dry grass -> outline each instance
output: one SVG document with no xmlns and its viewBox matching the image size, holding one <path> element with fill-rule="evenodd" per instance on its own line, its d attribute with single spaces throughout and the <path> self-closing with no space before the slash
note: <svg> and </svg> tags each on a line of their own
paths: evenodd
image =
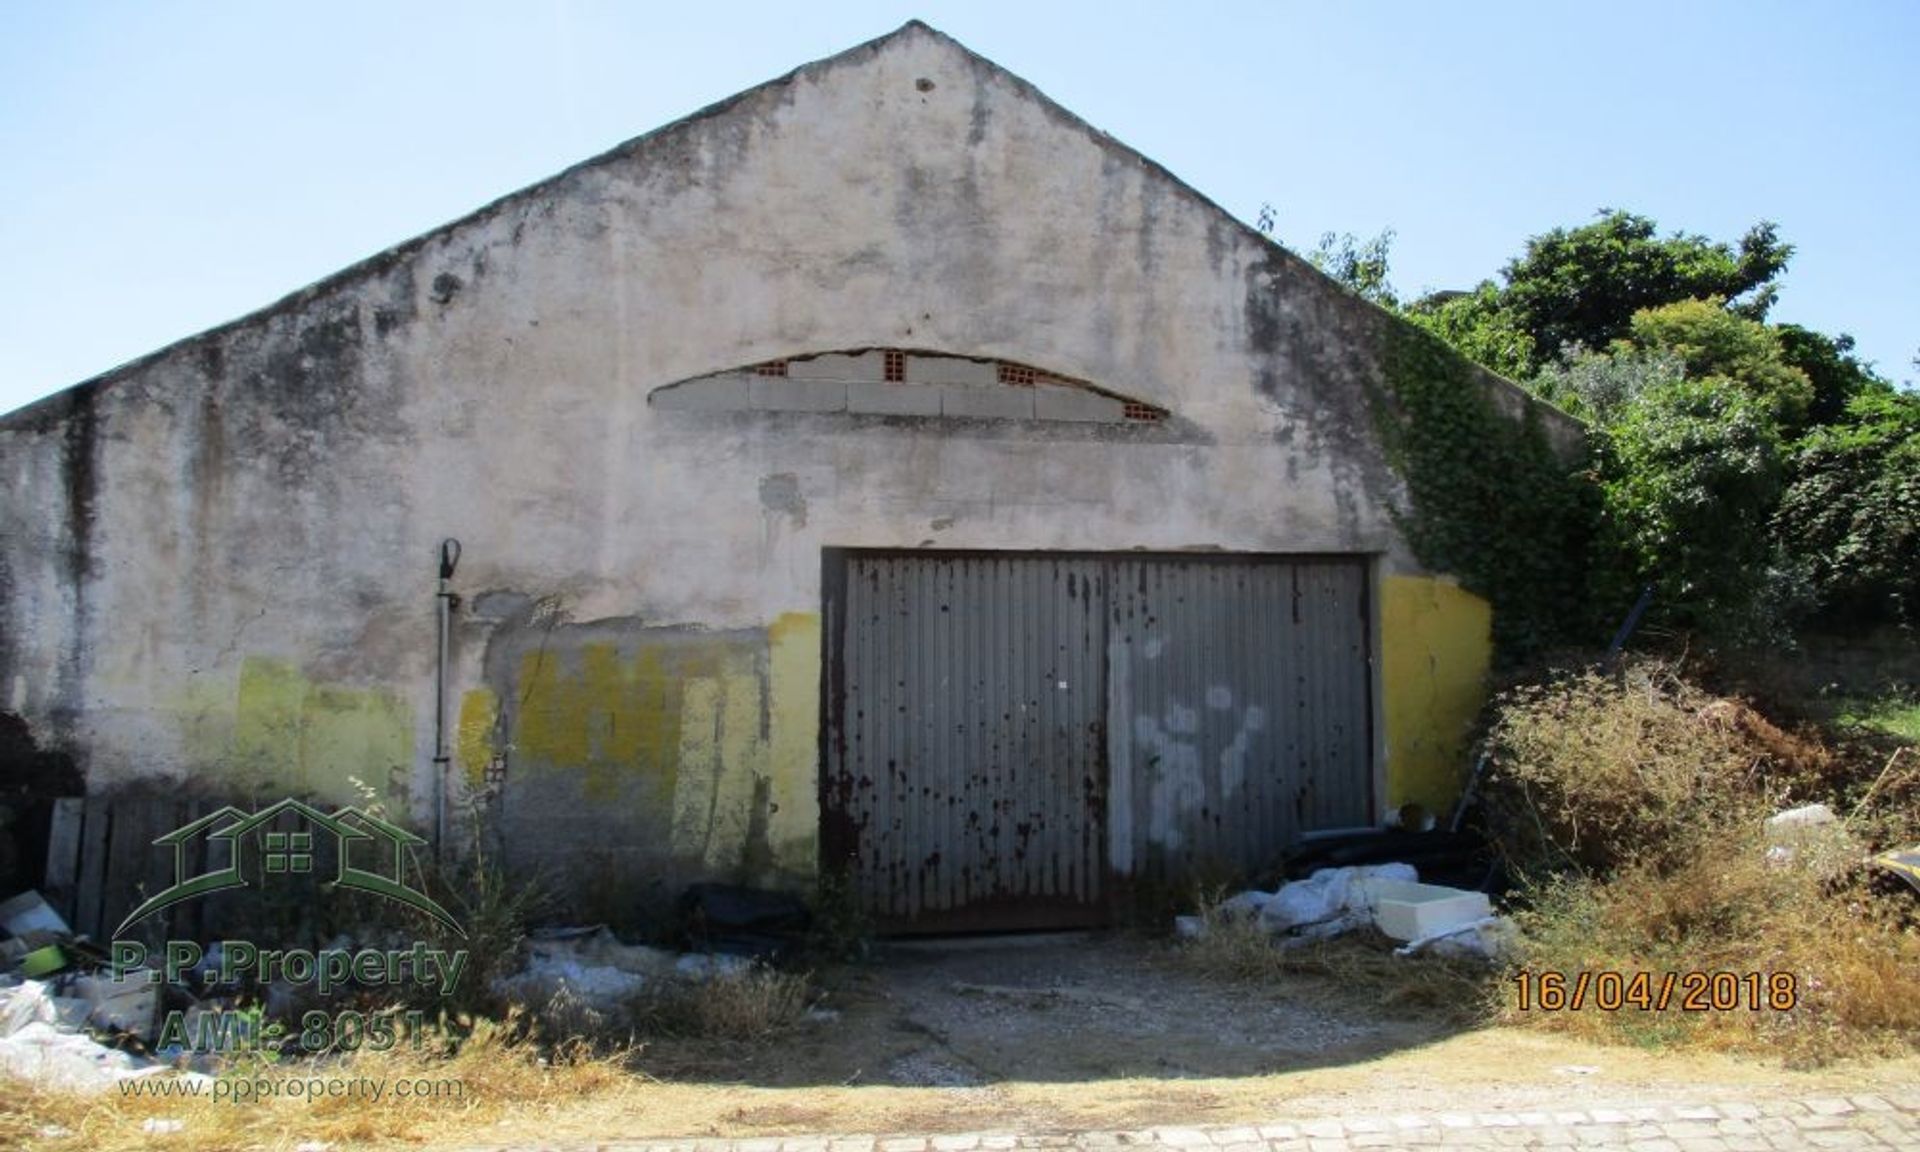
<svg viewBox="0 0 1920 1152">
<path fill-rule="evenodd" d="M 558 1117 L 587 1106 L 616 1112 L 644 1108 L 654 1081 L 632 1068 L 636 1056 L 656 1038 L 717 1044 L 735 1052 L 778 1036 L 800 1019 L 813 997 L 809 977 L 757 968 L 736 978 L 666 985 L 613 1014 L 600 1013 L 563 996 L 536 1010 L 510 1009 L 501 1021 L 476 1020 L 462 1039 L 436 1031 L 420 1045 L 274 1064 L 256 1058 L 221 1075 L 232 1083 L 364 1079 L 387 1084 L 387 1095 L 376 1103 L 361 1097 L 214 1099 L 210 1088 L 200 1098 L 128 1096 L 116 1089 L 90 1094 L 55 1091 L 27 1080 L 0 1083 L 0 1148 L 115 1150 L 164 1146 L 173 1141 L 196 1152 L 289 1147 L 312 1140 L 344 1148 L 486 1140 L 494 1129 L 545 1113 Z M 436 1094 L 423 1099 L 396 1099 L 393 1085 L 429 1083 Z M 179 1121 L 179 1133 L 149 1133 L 143 1126 L 147 1120 Z"/>
<path fill-rule="evenodd" d="M 812 1002 L 813 992 L 810 976 L 757 967 L 739 976 L 670 986 L 635 1003 L 635 1011 L 641 1033 L 730 1041 L 759 1041 L 771 1039 L 798 1023 Z"/>
<path fill-rule="evenodd" d="M 1534 908 L 1523 915 L 1527 969 L 1567 973 L 1570 984 L 1580 972 L 1704 972 L 1786 974 L 1792 981 L 1791 1009 L 1732 1010 L 1686 1011 L 1676 997 L 1664 1012 L 1630 1006 L 1609 1012 L 1590 1002 L 1582 1011 L 1518 1011 L 1510 988 L 1506 1019 L 1597 1039 L 1765 1054 L 1800 1065 L 1842 1057 L 1892 1054 L 1920 1048 L 1920 933 L 1894 919 L 1895 905 L 1855 889 L 1831 889 L 1815 871 L 1768 863 L 1758 836 L 1731 838 L 1670 869 L 1632 864 L 1607 881 L 1571 876 L 1536 890 Z"/>
<path fill-rule="evenodd" d="M 1512 689 L 1497 702 L 1485 796 L 1497 841 L 1515 870 L 1524 875 L 1571 867 L 1603 872 L 1629 860 L 1679 860 L 1692 851 L 1691 834 L 1703 821 L 1732 823 L 1758 819 L 1784 800 L 1804 749 L 1750 710 L 1695 689 L 1665 665 L 1648 662 L 1615 677 L 1588 672 Z"/>
<path fill-rule="evenodd" d="M 1429 1012 L 1451 1023 L 1465 1025 L 1489 1019 L 1493 1011 L 1497 976 L 1481 961 L 1424 953 L 1402 958 L 1392 953 L 1397 943 L 1370 929 L 1329 939 L 1279 942 L 1253 918 L 1223 915 L 1216 901 L 1203 901 L 1199 915 L 1205 928 L 1200 937 L 1182 945 L 1181 954 L 1189 964 L 1209 976 L 1354 1005 L 1393 1010 L 1412 1009 Z"/>
<path fill-rule="evenodd" d="M 1871 896 L 1848 867 L 1879 840 L 1913 826 L 1899 758 L 1881 772 L 1802 733 L 1787 733 L 1739 702 L 1710 697 L 1663 666 L 1650 663 L 1611 678 L 1589 673 L 1508 694 L 1492 731 L 1496 768 L 1489 781 L 1490 802 L 1506 853 L 1526 879 L 1523 965 L 1530 971 L 1563 973 L 1572 988 L 1582 973 L 1650 973 L 1657 987 L 1666 972 L 1782 974 L 1792 980 L 1792 1008 L 1685 1011 L 1676 995 L 1664 1010 L 1636 1007 L 1520 1011 L 1513 986 L 1505 997 L 1505 1020 L 1611 1041 L 1764 1054 L 1796 1064 L 1915 1050 L 1920 1044 L 1920 938 L 1908 899 Z M 1764 818 L 1782 806 L 1825 801 L 1845 820 L 1782 859 L 1770 859 Z"/>
<path fill-rule="evenodd" d="M 232 1098 L 128 1096 L 116 1089 L 86 1094 L 56 1091 L 31 1081 L 10 1081 L 0 1096 L 0 1147 L 116 1151 L 174 1145 L 200 1152 L 289 1147 L 315 1140 L 339 1147 L 395 1146 L 471 1139 L 488 1128 L 531 1113 L 557 1113 L 586 1098 L 633 1094 L 641 1083 L 624 1069 L 625 1052 L 596 1053 L 580 1045 L 550 1050 L 514 1037 L 520 1028 L 482 1023 L 453 1054 L 433 1042 L 417 1051 L 406 1045 L 384 1053 L 361 1052 L 335 1060 L 310 1061 L 232 1072 L 223 1077 L 231 1084 L 243 1081 L 275 1083 L 363 1077 L 386 1084 L 387 1096 L 374 1104 L 364 1098 L 270 1098 L 236 1103 Z M 457 1098 L 446 1088 L 427 1098 L 396 1099 L 394 1086 L 401 1081 L 459 1085 Z M 179 1132 L 150 1133 L 144 1125 L 150 1120 L 178 1123 Z"/>
</svg>

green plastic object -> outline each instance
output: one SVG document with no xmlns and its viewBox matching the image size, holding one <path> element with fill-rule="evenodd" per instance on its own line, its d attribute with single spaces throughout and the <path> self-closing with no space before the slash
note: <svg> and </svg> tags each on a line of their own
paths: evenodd
<svg viewBox="0 0 1920 1152">
<path fill-rule="evenodd" d="M 29 978 L 39 978 L 59 971 L 67 966 L 67 959 L 59 945 L 49 945 L 27 953 L 20 962 L 20 970 L 22 975 Z"/>
</svg>

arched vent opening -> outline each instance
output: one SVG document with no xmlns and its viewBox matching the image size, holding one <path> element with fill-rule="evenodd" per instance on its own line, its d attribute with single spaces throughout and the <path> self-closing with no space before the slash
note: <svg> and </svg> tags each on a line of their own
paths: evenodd
<svg viewBox="0 0 1920 1152">
<path fill-rule="evenodd" d="M 1158 422 L 1169 416 L 1162 407 L 1025 363 L 901 349 L 873 348 L 848 351 L 805 354 L 748 365 L 663 386 L 649 394 L 649 404 L 662 410 L 791 412 L 1124 424 Z"/>
</svg>

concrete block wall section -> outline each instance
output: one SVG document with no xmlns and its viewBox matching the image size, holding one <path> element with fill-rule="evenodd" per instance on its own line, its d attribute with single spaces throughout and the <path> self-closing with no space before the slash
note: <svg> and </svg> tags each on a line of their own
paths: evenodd
<svg viewBox="0 0 1920 1152">
<path fill-rule="evenodd" d="M 1028 388 L 997 386 L 989 388 L 950 384 L 941 386 L 941 415 L 948 417 L 964 417 L 1003 419 L 1033 419 L 1035 415 L 1033 390 Z"/>
<path fill-rule="evenodd" d="M 828 412 L 845 411 L 847 404 L 846 382 L 839 380 L 801 379 L 774 377 L 756 377 L 753 381 L 752 408 L 763 411 Z"/>
<path fill-rule="evenodd" d="M 989 361 L 977 361 L 960 357 L 907 355 L 905 363 L 905 382 L 910 383 L 950 385 L 967 385 L 979 387 L 999 387 L 997 363 Z"/>
<path fill-rule="evenodd" d="M 1124 405 L 1120 401 L 1086 390 L 1041 384 L 1033 387 L 1034 414 L 1037 419 L 1045 420 L 1118 423 L 1126 420 Z"/>
<path fill-rule="evenodd" d="M 878 380 L 882 378 L 884 353 L 876 349 L 858 354 L 831 353 L 802 359 L 787 360 L 787 376 L 792 379 L 835 380 L 846 382 Z"/>
<path fill-rule="evenodd" d="M 861 381 L 847 384 L 847 411 L 858 414 L 921 416 L 941 416 L 941 389 L 933 386 L 897 383 L 877 383 Z"/>
</svg>

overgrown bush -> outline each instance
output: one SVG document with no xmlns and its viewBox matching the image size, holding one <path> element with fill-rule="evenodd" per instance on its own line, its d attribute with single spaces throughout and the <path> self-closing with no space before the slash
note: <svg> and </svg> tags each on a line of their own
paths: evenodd
<svg viewBox="0 0 1920 1152">
<path fill-rule="evenodd" d="M 1759 610 L 1766 602 L 1768 571 L 1776 568 L 1768 524 L 1781 488 L 1782 462 L 1777 430 L 1762 401 L 1741 388 L 1722 381 L 1682 380 L 1652 387 L 1631 401 L 1603 436 L 1600 473 L 1607 532 L 1620 555 L 1617 569 L 1656 586 L 1659 615 L 1679 625 L 1701 629 L 1716 639 L 1747 641 L 1770 638 L 1778 625 Z"/>
<path fill-rule="evenodd" d="M 1651 390 L 1672 385 L 1685 377 L 1685 365 L 1675 353 L 1650 352 L 1623 347 L 1612 352 L 1592 351 L 1576 345 L 1568 350 L 1560 360 L 1546 367 L 1527 385 L 1531 390 L 1576 416 L 1601 427 L 1610 426 L 1630 404 Z"/>
<path fill-rule="evenodd" d="M 1895 1053 L 1920 1045 L 1920 934 L 1901 924 L 1899 898 L 1877 897 L 1811 869 L 1771 860 L 1758 826 L 1693 838 L 1694 854 L 1662 865 L 1634 860 L 1608 879 L 1569 873 L 1531 890 L 1531 906 L 1520 914 L 1523 946 L 1519 970 L 1563 973 L 1572 988 L 1581 973 L 1649 973 L 1656 989 L 1664 973 L 1729 973 L 1758 982 L 1742 987 L 1732 1010 L 1689 1010 L 1677 989 L 1664 1010 L 1630 1005 L 1610 1011 L 1591 994 L 1579 1010 L 1520 1011 L 1510 991 L 1508 1019 L 1602 1039 L 1768 1053 L 1799 1064 L 1868 1053 Z M 1757 986 L 1761 997 L 1756 1011 L 1749 993 Z"/>
<path fill-rule="evenodd" d="M 1558 973 L 1573 987 L 1583 973 L 1648 974 L 1656 989 L 1666 973 L 1728 973 L 1756 980 L 1765 993 L 1757 1010 L 1748 991 L 1733 1010 L 1692 1011 L 1676 993 L 1666 1005 L 1606 1004 L 1590 994 L 1580 1010 L 1522 1010 L 1509 990 L 1507 1018 L 1609 1039 L 1765 1051 L 1804 1062 L 1920 1044 L 1920 938 L 1907 897 L 1872 896 L 1856 863 L 1884 837 L 1912 826 L 1897 810 L 1912 794 L 1896 759 L 1885 767 L 1838 753 L 1808 734 L 1784 731 L 1740 702 L 1709 695 L 1666 665 L 1648 661 L 1611 675 L 1591 670 L 1505 692 L 1495 704 L 1485 796 L 1490 827 L 1521 881 L 1522 954 L 1515 973 Z M 1824 801 L 1841 817 L 1794 840 L 1767 832 L 1766 818 L 1778 808 Z"/>
<path fill-rule="evenodd" d="M 1708 828 L 1759 819 L 1781 800 L 1789 759 L 1802 750 L 1756 716 L 1692 687 L 1665 664 L 1647 661 L 1610 676 L 1594 669 L 1512 689 L 1496 702 L 1484 796 L 1498 843 L 1513 870 L 1522 875 L 1540 875 L 1572 867 L 1602 874 L 1632 860 L 1657 864 L 1685 858 Z"/>
<path fill-rule="evenodd" d="M 520 960 L 520 947 L 531 924 L 554 906 L 551 889 L 540 879 L 515 879 L 507 875 L 498 861 L 477 853 L 452 868 L 432 872 L 432 887 L 440 891 L 442 904 L 461 922 L 465 935 L 458 938 L 443 932 L 434 946 L 466 949 L 471 957 L 462 985 L 455 990 L 450 1007 L 466 1011 L 498 1007 L 491 989 L 497 978 L 510 973 Z"/>
<path fill-rule="evenodd" d="M 1913 621 L 1920 612 L 1920 395 L 1885 392 L 1857 396 L 1846 407 L 1848 422 L 1817 428 L 1796 446 L 1791 461 L 1792 478 L 1773 517 L 1773 532 L 1781 544 L 1802 555 L 1821 609 L 1836 622 Z"/>
</svg>

